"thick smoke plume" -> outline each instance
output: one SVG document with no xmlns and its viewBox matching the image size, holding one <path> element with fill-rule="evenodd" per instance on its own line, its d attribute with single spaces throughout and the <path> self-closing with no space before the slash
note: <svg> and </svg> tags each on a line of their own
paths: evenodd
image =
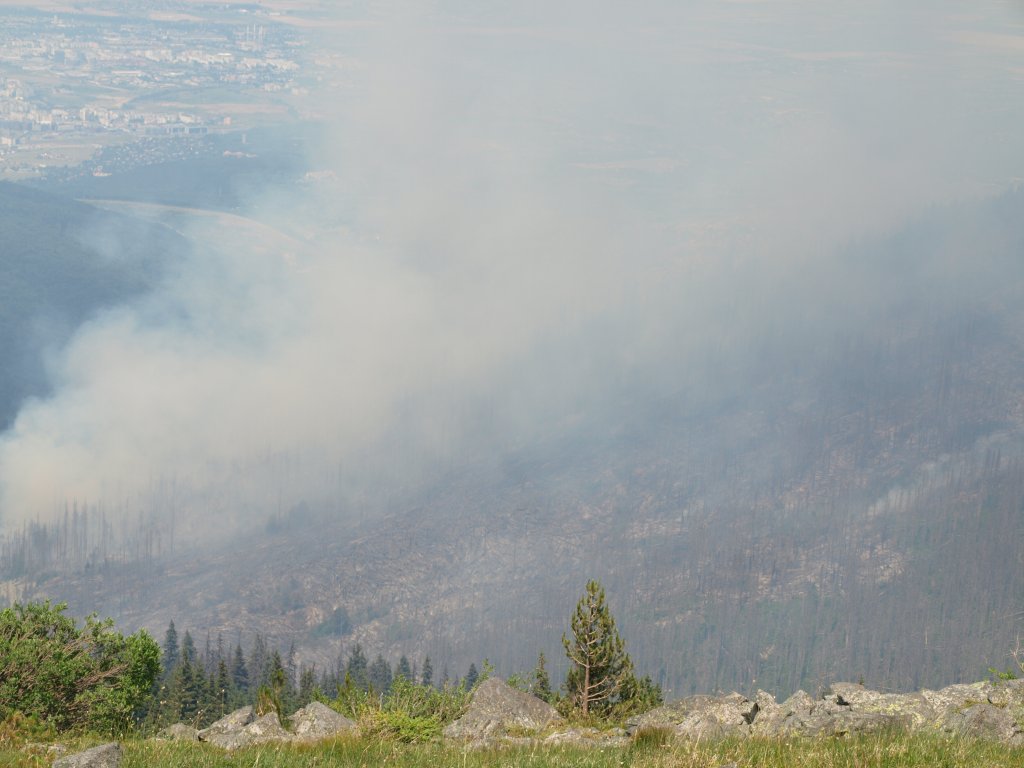
<svg viewBox="0 0 1024 768">
<path fill-rule="evenodd" d="M 0 515 L 4 525 L 51 515 L 72 499 L 130 513 L 162 503 L 170 482 L 182 519 L 231 524 L 306 501 L 340 511 L 381 505 L 456 466 L 486 460 L 579 424 L 614 426 L 624 405 L 675 392 L 697 409 L 731 386 L 731 378 L 758 350 L 796 357 L 904 302 L 970 302 L 977 288 L 1007 265 L 939 249 L 908 264 L 850 264 L 847 248 L 947 202 L 993 195 L 1024 179 L 1023 19 L 1010 4 L 994 2 L 643 2 L 635 3 L 448 3 L 372 6 L 362 18 L 342 11 L 318 41 L 347 65 L 329 73 L 312 103 L 330 128 L 309 159 L 334 182 L 314 182 L 288 195 L 253 192 L 255 227 L 196 220 L 188 232 L 202 246 L 175 264 L 154 294 L 93 319 L 52 359 L 53 397 L 28 403 L 0 443 Z"/>
</svg>

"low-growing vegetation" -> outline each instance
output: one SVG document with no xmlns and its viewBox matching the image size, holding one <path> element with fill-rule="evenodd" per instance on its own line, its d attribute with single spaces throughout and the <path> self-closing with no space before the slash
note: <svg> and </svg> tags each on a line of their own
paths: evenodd
<svg viewBox="0 0 1024 768">
<path fill-rule="evenodd" d="M 275 744 L 227 752 L 199 742 L 176 742 L 134 738 L 124 743 L 125 759 L 122 768 L 255 768 L 306 768 L 310 766 L 394 766 L 398 768 L 438 768 L 443 765 L 470 768 L 613 768 L 632 765 L 641 768 L 713 768 L 733 764 L 739 768 L 973 768 L 1024 768 L 1024 750 L 987 742 L 925 735 L 885 734 L 843 739 L 751 739 L 719 742 L 673 741 L 661 733 L 638 736 L 630 747 L 600 749 L 565 746 L 516 746 L 477 750 L 450 744 L 407 744 L 380 737 L 343 738 L 311 745 Z M 15 768 L 42 768 L 53 760 L 44 747 L 0 741 L 0 766 Z"/>
</svg>

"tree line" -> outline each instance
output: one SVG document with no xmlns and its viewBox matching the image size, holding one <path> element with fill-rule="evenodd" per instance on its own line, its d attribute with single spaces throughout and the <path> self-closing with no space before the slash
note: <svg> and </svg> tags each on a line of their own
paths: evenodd
<svg viewBox="0 0 1024 768">
<path fill-rule="evenodd" d="M 416 664 L 403 654 L 394 666 L 379 653 L 372 661 L 358 642 L 329 670 L 298 663 L 294 643 L 283 653 L 256 633 L 247 654 L 239 641 L 230 649 L 220 637 L 199 651 L 189 630 L 180 635 L 172 619 L 165 633 L 162 648 L 144 629 L 126 638 L 114 630 L 111 622 L 88 617 L 82 627 L 64 613 L 64 604 L 30 603 L 0 611 L 0 720 L 26 716 L 57 730 L 76 729 L 120 733 L 137 726 L 151 732 L 179 721 L 200 728 L 247 704 L 262 712 L 276 711 L 282 718 L 316 699 L 344 713 L 373 724 L 417 737 L 438 735 L 442 721 L 458 717 L 476 686 L 494 672 L 489 663 L 471 664 L 463 677 L 452 679 L 445 668 L 438 679 L 429 655 Z M 618 717 L 661 704 L 661 690 L 647 677 L 637 679 L 598 582 L 590 581 L 562 640 L 572 665 L 561 690 L 552 689 L 543 652 L 531 673 L 509 677 L 510 684 L 557 706 L 565 714 L 577 712 L 584 716 Z M 389 721 L 398 706 L 400 717 Z"/>
</svg>

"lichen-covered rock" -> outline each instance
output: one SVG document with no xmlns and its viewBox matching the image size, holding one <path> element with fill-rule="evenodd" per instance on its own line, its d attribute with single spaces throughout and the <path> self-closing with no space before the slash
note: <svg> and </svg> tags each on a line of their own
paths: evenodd
<svg viewBox="0 0 1024 768">
<path fill-rule="evenodd" d="M 988 698 L 994 687 L 991 682 L 980 682 L 971 684 L 959 684 L 948 686 L 937 691 L 923 690 L 921 694 L 935 712 L 936 720 L 935 724 L 942 727 L 948 717 L 977 703 L 988 702 Z"/>
<path fill-rule="evenodd" d="M 271 742 L 283 742 L 291 740 L 291 735 L 281 725 L 276 713 L 271 712 L 256 719 L 244 726 L 207 733 L 208 729 L 200 732 L 201 740 L 222 748 L 226 750 L 231 750 L 249 746 Z"/>
<path fill-rule="evenodd" d="M 481 684 L 473 694 L 469 707 L 464 715 L 444 729 L 445 738 L 484 741 L 510 731 L 538 732 L 562 719 L 555 709 L 545 702 L 529 694 L 514 689 L 498 678 L 490 677 Z"/>
<path fill-rule="evenodd" d="M 53 768 L 119 768 L 123 758 L 123 752 L 119 743 L 108 743 L 74 754 L 56 760 L 53 764 Z"/>
<path fill-rule="evenodd" d="M 859 684 L 837 682 L 821 698 L 815 699 L 802 690 L 780 703 L 768 692 L 758 691 L 753 702 L 736 693 L 725 696 L 695 696 L 657 708 L 630 721 L 629 733 L 641 727 L 670 728 L 678 737 L 711 738 L 734 735 L 748 735 L 771 738 L 790 736 L 815 737 L 835 737 L 893 729 L 962 734 L 975 738 L 997 740 L 1006 744 L 1024 746 L 1024 679 L 952 685 L 937 691 L 925 690 L 917 693 L 899 694 L 872 691 Z"/>
<path fill-rule="evenodd" d="M 1024 715 L 1024 679 L 1014 679 L 993 683 L 988 695 L 988 702 L 998 707 L 1009 707 L 1020 710 Z"/>
<path fill-rule="evenodd" d="M 197 729 L 182 723 L 176 723 L 163 729 L 156 734 L 156 738 L 166 740 L 172 740 L 195 741 L 199 738 Z"/>
<path fill-rule="evenodd" d="M 200 740 L 207 741 L 212 737 L 218 734 L 236 731 L 251 723 L 254 719 L 254 711 L 252 706 L 245 706 L 234 711 L 228 714 L 216 721 L 206 728 L 199 731 L 197 735 Z"/>
<path fill-rule="evenodd" d="M 780 704 L 776 703 L 774 697 L 760 690 L 755 698 L 758 710 L 751 725 L 751 735 L 773 737 L 800 731 L 804 722 L 810 718 L 816 702 L 806 692 L 799 690 Z"/>
<path fill-rule="evenodd" d="M 313 702 L 295 712 L 289 719 L 292 726 L 292 731 L 296 739 L 309 741 L 327 738 L 355 730 L 357 726 L 355 722 L 320 702 Z"/>
<path fill-rule="evenodd" d="M 583 747 L 594 747 L 603 748 L 628 746 L 630 742 L 625 730 L 618 728 L 607 731 L 587 727 L 585 728 L 573 728 L 553 733 L 544 739 L 544 744 L 551 745 L 569 745 Z"/>
<path fill-rule="evenodd" d="M 921 693 L 899 694 L 884 693 L 866 689 L 863 685 L 851 683 L 834 683 L 831 687 L 831 694 L 826 696 L 826 700 L 833 699 L 839 705 L 849 707 L 853 712 L 886 715 L 893 719 L 893 723 L 906 723 L 911 730 L 923 728 L 936 720 L 936 712 L 929 702 Z"/>
<path fill-rule="evenodd" d="M 688 697 L 652 710 L 630 721 L 628 729 L 631 733 L 641 728 L 669 728 L 678 736 L 705 739 L 749 734 L 751 725 L 758 711 L 758 704 L 737 693 L 721 696 L 700 695 Z"/>
<path fill-rule="evenodd" d="M 793 731 L 799 735 L 811 737 L 818 736 L 837 737 L 878 732 L 893 729 L 909 730 L 910 718 L 902 715 L 870 712 L 847 711 L 831 713 L 814 714 L 804 722 L 799 730 Z"/>
<path fill-rule="evenodd" d="M 1012 746 L 1024 745 L 1024 729 L 1017 721 L 1013 711 L 1006 707 L 996 706 L 987 702 L 970 705 L 961 711 L 950 713 L 944 720 L 945 729 L 958 734 L 976 738 L 996 740 Z"/>
</svg>

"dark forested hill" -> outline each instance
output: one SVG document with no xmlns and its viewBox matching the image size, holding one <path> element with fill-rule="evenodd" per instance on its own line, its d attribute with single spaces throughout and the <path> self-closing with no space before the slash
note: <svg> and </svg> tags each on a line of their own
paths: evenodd
<svg viewBox="0 0 1024 768">
<path fill-rule="evenodd" d="M 142 624 L 161 632 L 167 621 L 233 636 L 258 629 L 280 644 L 295 639 L 306 658 L 326 662 L 357 640 L 372 653 L 426 655 L 455 671 L 486 656 L 504 673 L 530 668 L 539 650 L 556 660 L 570 613 L 587 578 L 601 578 L 637 666 L 678 695 L 692 691 L 814 688 L 833 679 L 862 679 L 872 687 L 913 689 L 978 678 L 990 666 L 1003 666 L 1024 621 L 1024 193 L 1012 192 L 997 199 L 934 212 L 889 238 L 849 247 L 839 281 L 879 268 L 891 276 L 884 295 L 858 306 L 825 300 L 840 319 L 825 329 L 809 328 L 799 347 L 766 336 L 700 409 L 670 391 L 619 400 L 600 420 L 583 417 L 530 444 L 460 465 L 391 514 L 342 523 L 330 511 L 301 506 L 237 533 L 228 546 L 213 552 L 153 546 L 167 530 L 139 528 L 126 533 L 121 549 L 97 550 L 102 518 L 75 511 L 61 523 L 9 540 L 4 557 L 10 576 L 17 552 L 30 553 L 35 576 L 18 580 L 18 589 L 68 598 L 76 608 L 112 614 L 129 628 Z M 331 621 L 342 608 L 349 621 L 334 634 Z"/>
<path fill-rule="evenodd" d="M 0 427 L 9 426 L 23 397 L 45 393 L 47 386 L 44 367 L 47 351 L 67 340 L 76 327 L 99 310 L 140 294 L 150 286 L 171 253 L 182 253 L 187 241 L 167 229 L 95 209 L 87 205 L 11 183 L 0 183 L 0 361 Z"/>
</svg>

